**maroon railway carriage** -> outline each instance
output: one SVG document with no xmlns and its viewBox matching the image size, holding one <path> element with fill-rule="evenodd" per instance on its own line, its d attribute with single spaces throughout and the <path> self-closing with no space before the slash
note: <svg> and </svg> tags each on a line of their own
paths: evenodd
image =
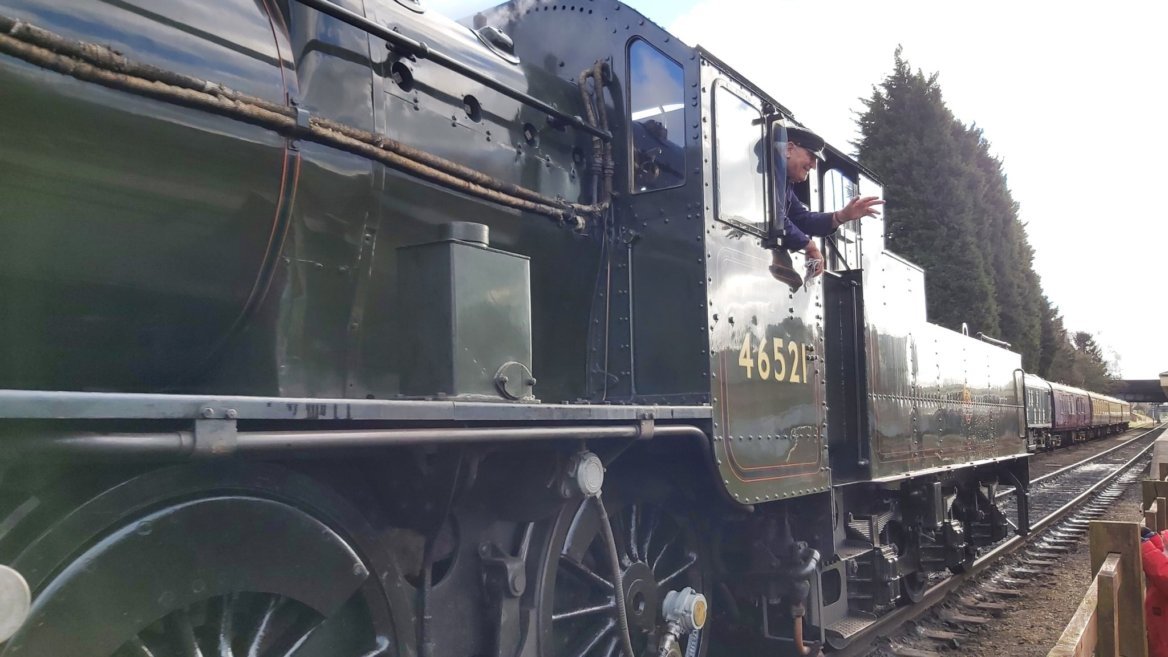
<svg viewBox="0 0 1168 657">
<path fill-rule="evenodd" d="M 1056 435 L 1060 435 L 1064 441 L 1078 442 L 1086 439 L 1091 422 L 1091 406 L 1089 394 L 1079 389 L 1051 382 L 1052 396 L 1052 430 Z"/>
</svg>

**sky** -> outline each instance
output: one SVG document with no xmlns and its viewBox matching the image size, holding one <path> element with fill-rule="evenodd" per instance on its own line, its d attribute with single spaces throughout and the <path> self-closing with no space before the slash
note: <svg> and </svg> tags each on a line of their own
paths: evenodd
<svg viewBox="0 0 1168 657">
<path fill-rule="evenodd" d="M 856 118 L 873 87 L 891 72 L 897 45 L 912 67 L 937 76 L 946 103 L 961 122 L 979 127 L 1003 166 L 1035 254 L 1035 266 L 1047 296 L 1061 312 L 1068 330 L 1092 332 L 1123 378 L 1151 379 L 1168 370 L 1168 291 L 1160 288 L 1168 262 L 1168 203 L 1161 163 L 1168 150 L 1163 88 L 1168 80 L 1168 1 L 1116 0 L 1107 3 L 983 0 L 975 4 L 915 0 L 671 0 L 633 0 L 627 3 L 692 46 L 701 44 L 792 110 L 797 119 L 843 150 L 852 153 Z M 496 3 L 471 0 L 434 0 L 430 4 L 457 17 Z"/>
</svg>

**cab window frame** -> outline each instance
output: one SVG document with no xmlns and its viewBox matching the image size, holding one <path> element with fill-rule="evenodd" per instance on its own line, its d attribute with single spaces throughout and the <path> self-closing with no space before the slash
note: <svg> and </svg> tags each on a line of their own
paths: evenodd
<svg viewBox="0 0 1168 657">
<path fill-rule="evenodd" d="M 714 219 L 719 222 L 764 239 L 767 237 L 772 213 L 771 200 L 774 194 L 771 178 L 772 161 L 766 151 L 768 138 L 765 122 L 764 102 L 760 97 L 753 101 L 735 83 L 723 77 L 718 77 L 711 85 L 711 98 L 710 105 L 712 117 L 711 133 L 711 150 L 712 158 L 711 177 L 713 181 Z M 761 192 L 761 203 L 759 221 L 756 225 L 730 218 L 723 213 L 724 169 L 719 130 L 719 113 L 723 110 L 719 98 L 719 91 L 726 93 L 757 112 L 759 136 L 758 144 L 762 150 L 759 154 L 762 171 L 757 172 L 757 178 Z"/>
<path fill-rule="evenodd" d="M 851 199 L 859 195 L 860 185 L 860 173 L 852 168 L 830 156 L 828 161 L 818 168 L 817 176 L 820 207 L 823 212 L 835 212 L 844 208 Z M 824 250 L 828 257 L 830 271 L 849 271 L 863 268 L 863 257 L 861 239 L 861 226 L 859 221 L 842 223 L 830 237 L 823 238 L 824 243 L 830 244 L 830 249 Z"/>
<path fill-rule="evenodd" d="M 639 195 L 683 187 L 688 183 L 687 166 L 688 155 L 685 140 L 686 113 L 685 92 L 685 68 L 683 64 L 667 54 L 643 36 L 635 36 L 628 41 L 625 48 L 626 60 L 626 73 L 629 91 L 626 97 L 625 120 L 628 127 L 626 136 L 627 152 L 627 183 L 630 195 Z M 672 65 L 677 74 L 676 102 L 663 102 L 655 106 L 663 110 L 681 112 L 676 139 L 668 139 L 667 143 L 677 145 L 681 160 L 679 169 L 680 181 L 658 186 L 644 187 L 637 185 L 636 139 L 634 126 L 635 98 L 642 87 L 634 76 L 634 48 L 639 46 L 647 48 L 647 52 L 657 57 L 660 63 Z"/>
</svg>

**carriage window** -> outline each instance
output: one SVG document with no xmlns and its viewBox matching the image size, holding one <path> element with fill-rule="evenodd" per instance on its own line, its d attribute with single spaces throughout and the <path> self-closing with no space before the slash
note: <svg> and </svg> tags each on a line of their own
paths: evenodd
<svg viewBox="0 0 1168 657">
<path fill-rule="evenodd" d="M 761 110 L 720 83 L 714 86 L 714 128 L 717 219 L 764 235 L 766 228 L 765 165 L 763 149 L 764 129 Z"/>
<path fill-rule="evenodd" d="M 679 186 L 685 183 L 683 68 L 647 42 L 635 39 L 629 46 L 630 125 L 632 136 L 633 160 L 633 192 L 642 192 Z"/>
</svg>

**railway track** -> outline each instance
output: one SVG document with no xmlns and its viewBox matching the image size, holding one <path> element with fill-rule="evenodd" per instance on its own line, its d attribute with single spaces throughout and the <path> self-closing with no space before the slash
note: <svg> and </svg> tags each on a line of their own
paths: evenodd
<svg viewBox="0 0 1168 657">
<path fill-rule="evenodd" d="M 1022 594 L 1018 590 L 1044 574 L 1085 536 L 1090 520 L 1099 517 L 1130 485 L 1141 478 L 1155 440 L 1165 428 L 1151 429 L 1111 448 L 1031 480 L 1028 500 L 1032 528 L 1027 536 L 1012 536 L 982 554 L 967 572 L 938 579 L 927 591 L 919 603 L 901 608 L 885 616 L 846 647 L 829 653 L 831 657 L 856 657 L 886 655 L 901 657 L 939 657 L 938 650 L 959 645 L 976 627 L 991 622 L 991 616 L 1007 612 L 1011 601 Z M 1012 488 L 1001 489 L 996 496 L 1007 517 L 1017 520 L 1016 497 Z M 999 569 L 1005 557 L 1017 554 L 1016 558 Z"/>
</svg>

